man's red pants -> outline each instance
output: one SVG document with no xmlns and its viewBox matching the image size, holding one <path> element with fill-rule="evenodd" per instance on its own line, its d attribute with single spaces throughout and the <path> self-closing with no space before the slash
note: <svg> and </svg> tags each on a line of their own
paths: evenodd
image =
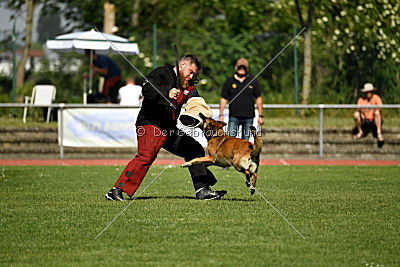
<svg viewBox="0 0 400 267">
<path fill-rule="evenodd" d="M 167 139 L 167 136 L 161 132 L 158 127 L 151 125 L 145 125 L 137 128 L 137 136 L 138 153 L 128 164 L 125 169 L 120 176 L 115 185 L 115 187 L 122 189 L 126 193 L 131 197 L 134 194 L 144 178 L 149 168 L 152 164 L 160 150 L 162 146 Z"/>
<path fill-rule="evenodd" d="M 162 147 L 173 154 L 184 158 L 185 161 L 189 161 L 195 158 L 204 156 L 205 154 L 203 147 L 193 138 L 185 134 L 181 131 L 175 128 L 174 130 L 164 133 L 157 127 L 153 125 L 145 125 L 137 127 L 138 145 L 138 153 L 128 164 L 120 176 L 115 185 L 115 187 L 119 188 L 131 197 L 137 190 L 145 176 L 149 168 L 154 161 L 161 148 Z M 206 186 L 213 186 L 217 181 L 211 171 L 206 168 L 203 164 L 195 164 L 188 168 L 191 176 L 194 188 L 196 190 Z"/>
</svg>

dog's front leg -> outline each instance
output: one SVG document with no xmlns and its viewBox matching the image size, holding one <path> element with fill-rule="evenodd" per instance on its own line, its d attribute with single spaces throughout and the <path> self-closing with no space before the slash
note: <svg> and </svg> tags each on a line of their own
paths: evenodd
<svg viewBox="0 0 400 267">
<path fill-rule="evenodd" d="M 188 167 L 195 164 L 201 164 L 199 163 L 206 164 L 213 164 L 215 163 L 215 159 L 209 155 L 208 156 L 197 158 L 191 160 L 181 165 L 181 167 Z"/>
</svg>

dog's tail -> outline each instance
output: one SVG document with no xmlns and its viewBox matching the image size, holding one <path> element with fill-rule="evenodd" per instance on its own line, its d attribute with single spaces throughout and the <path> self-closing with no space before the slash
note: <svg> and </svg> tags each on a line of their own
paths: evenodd
<svg viewBox="0 0 400 267">
<path fill-rule="evenodd" d="M 251 155 L 252 158 L 257 158 L 261 152 L 263 144 L 262 138 L 259 136 L 257 132 L 255 127 L 254 126 L 250 126 L 250 129 L 252 134 L 254 138 L 254 148 Z"/>
</svg>

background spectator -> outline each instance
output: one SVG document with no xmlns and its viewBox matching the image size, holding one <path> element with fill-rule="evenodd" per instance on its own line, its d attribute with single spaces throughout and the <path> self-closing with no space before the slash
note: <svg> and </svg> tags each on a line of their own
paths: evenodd
<svg viewBox="0 0 400 267">
<path fill-rule="evenodd" d="M 138 85 L 136 85 L 134 79 L 131 77 L 126 79 L 126 85 L 120 88 L 118 94 L 118 99 L 120 104 L 123 105 L 129 105 L 140 106 L 143 99 L 142 91 L 142 87 Z"/>
<path fill-rule="evenodd" d="M 229 99 L 229 112 L 228 133 L 230 136 L 237 137 L 239 126 L 242 125 L 242 138 L 248 140 L 250 137 L 250 132 L 249 128 L 253 123 L 255 115 L 254 107 L 255 101 L 259 113 L 258 122 L 261 126 L 264 122 L 263 117 L 262 100 L 260 87 L 256 78 L 252 82 L 253 77 L 248 73 L 249 67 L 249 63 L 244 57 L 237 60 L 235 67 L 236 73 L 232 76 L 228 77 L 225 82 L 222 89 L 220 101 L 220 113 L 219 120 L 224 121 L 223 112 Z"/>
<path fill-rule="evenodd" d="M 121 78 L 121 71 L 117 64 L 108 57 L 104 55 L 99 55 L 93 50 L 93 62 L 90 66 L 93 71 L 93 77 L 98 73 L 100 75 L 105 79 L 101 93 L 101 97 L 106 101 L 104 102 L 113 103 L 117 103 L 118 89 L 119 84 L 120 86 Z M 90 50 L 85 50 L 86 55 L 90 58 Z"/>
<path fill-rule="evenodd" d="M 378 141 L 378 146 L 382 148 L 384 141 L 382 134 L 382 128 L 383 120 L 380 109 L 366 108 L 360 108 L 355 112 L 353 116 L 356 124 L 356 126 L 353 130 L 353 135 L 354 139 L 359 139 L 366 136 L 371 131 L 373 135 Z M 373 93 L 377 90 L 375 89 L 372 83 L 365 83 L 364 88 L 360 90 L 365 95 L 359 98 L 357 102 L 358 105 L 382 105 L 382 101 L 380 97 L 376 94 Z"/>
</svg>

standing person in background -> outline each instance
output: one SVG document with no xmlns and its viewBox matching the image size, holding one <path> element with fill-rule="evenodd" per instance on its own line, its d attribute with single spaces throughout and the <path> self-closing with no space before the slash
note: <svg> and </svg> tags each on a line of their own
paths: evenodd
<svg viewBox="0 0 400 267">
<path fill-rule="evenodd" d="M 250 132 L 249 128 L 252 124 L 255 116 L 254 105 L 256 103 L 259 114 L 258 120 L 258 124 L 261 125 L 264 123 L 263 118 L 262 100 L 260 87 L 256 78 L 252 82 L 253 77 L 248 73 L 249 69 L 249 63 L 244 57 L 237 60 L 235 67 L 236 73 L 232 76 L 228 77 L 225 82 L 222 89 L 220 101 L 220 111 L 219 120 L 224 121 L 223 112 L 226 106 L 228 99 L 229 101 L 229 112 L 228 133 L 230 136 L 237 137 L 239 126 L 242 125 L 242 138 L 248 140 L 250 137 Z"/>
<path fill-rule="evenodd" d="M 134 80 L 132 77 L 128 77 L 126 81 L 126 85 L 120 88 L 118 94 L 118 98 L 120 105 L 127 105 L 140 106 L 143 99 L 142 91 L 142 87 L 138 85 L 136 85 Z"/>
<path fill-rule="evenodd" d="M 105 78 L 101 94 L 101 97 L 105 99 L 105 102 L 110 103 L 117 103 L 118 87 L 121 81 L 121 71 L 117 64 L 108 57 L 104 55 L 98 55 L 93 49 L 93 62 L 90 66 L 93 71 L 93 78 L 97 73 Z M 85 54 L 90 58 L 90 50 L 86 49 Z"/>
<path fill-rule="evenodd" d="M 382 135 L 382 129 L 383 119 L 380 109 L 366 108 L 359 108 L 356 112 L 355 110 L 353 117 L 357 126 L 353 130 L 353 139 L 359 139 L 368 135 L 368 133 L 372 131 L 373 136 L 377 139 L 378 143 L 378 147 L 382 147 L 384 143 L 384 139 Z M 382 101 L 380 97 L 376 94 L 373 93 L 377 90 L 375 89 L 372 83 L 365 83 L 364 88 L 360 91 L 365 94 L 357 100 L 357 105 L 382 105 Z"/>
</svg>

